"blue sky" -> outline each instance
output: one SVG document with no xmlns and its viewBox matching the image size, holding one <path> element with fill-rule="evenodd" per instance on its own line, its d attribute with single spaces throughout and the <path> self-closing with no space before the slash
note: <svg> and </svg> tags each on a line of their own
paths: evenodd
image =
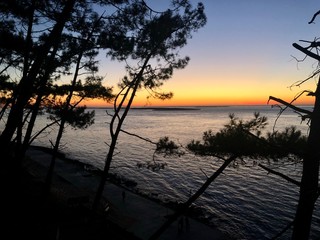
<svg viewBox="0 0 320 240">
<path fill-rule="evenodd" d="M 270 94 L 290 101 L 302 88 L 311 89 L 315 87 L 316 81 L 312 81 L 299 89 L 295 88 L 289 89 L 290 85 L 309 76 L 316 66 L 315 61 L 308 61 L 298 64 L 294 57 L 302 59 L 304 55 L 292 47 L 292 43 L 302 40 L 311 40 L 319 36 L 320 22 L 320 16 L 316 19 L 314 24 L 308 24 L 314 13 L 320 10 L 320 2 L 315 0 L 233 0 L 203 0 L 207 17 L 207 25 L 195 33 L 185 48 L 181 51 L 181 55 L 188 55 L 191 59 L 190 63 L 186 68 L 175 73 L 173 77 L 164 85 L 163 90 L 174 92 L 174 99 L 161 103 L 155 100 L 148 104 L 155 105 L 195 105 L 199 104 L 210 105 L 229 104 L 266 103 Z M 107 85 L 116 83 L 124 75 L 123 64 L 108 62 L 103 69 L 106 75 L 106 81 Z M 147 0 L 146 2 L 156 9 L 163 10 L 168 6 L 169 1 Z M 146 104 L 145 95 L 141 93 L 138 97 L 140 106 Z M 191 0 L 194 5 L 200 1 Z"/>
</svg>

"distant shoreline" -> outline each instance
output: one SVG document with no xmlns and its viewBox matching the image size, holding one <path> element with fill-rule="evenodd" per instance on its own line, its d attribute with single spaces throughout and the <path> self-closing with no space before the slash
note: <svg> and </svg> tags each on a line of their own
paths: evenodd
<svg viewBox="0 0 320 240">
<path fill-rule="evenodd" d="M 192 111 L 197 110 L 201 110 L 200 108 L 190 107 L 144 107 L 146 108 L 142 107 L 134 107 L 131 109 L 140 110 L 145 110 L 162 111 L 176 111 L 187 110 Z"/>
<path fill-rule="evenodd" d="M 131 107 L 131 110 L 146 110 L 163 111 L 174 111 L 187 110 L 185 111 L 191 110 L 189 111 L 201 110 L 201 108 L 221 108 L 232 107 L 228 105 L 224 105 L 226 106 L 191 106 L 171 107 Z M 114 109 L 111 107 L 88 107 L 88 109 Z"/>
</svg>

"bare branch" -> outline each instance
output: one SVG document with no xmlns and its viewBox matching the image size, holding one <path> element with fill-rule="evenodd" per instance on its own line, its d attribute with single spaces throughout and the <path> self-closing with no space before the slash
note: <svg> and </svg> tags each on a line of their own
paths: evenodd
<svg viewBox="0 0 320 240">
<path fill-rule="evenodd" d="M 153 240 L 158 239 L 161 234 L 181 215 L 187 211 L 191 204 L 197 200 L 205 191 L 209 186 L 224 170 L 228 165 L 238 157 L 234 155 L 232 156 L 231 156 L 227 159 L 225 159 L 224 163 L 208 178 L 207 179 L 199 189 L 185 202 L 170 216 L 169 217 L 158 230 L 153 233 L 149 240 Z"/>
<path fill-rule="evenodd" d="M 273 100 L 286 106 L 298 112 L 306 114 L 311 116 L 312 114 L 312 112 L 301 108 L 295 106 L 290 103 L 287 102 L 281 99 L 273 97 L 274 96 L 269 96 L 269 100 L 267 101 Z"/>
<path fill-rule="evenodd" d="M 58 124 L 60 120 L 61 119 L 58 119 L 52 122 L 53 123 L 48 124 L 33 136 L 32 137 L 28 144 L 31 145 L 32 142 L 43 132 L 48 128 L 54 125 L 54 124 Z"/>
<path fill-rule="evenodd" d="M 272 240 L 274 240 L 278 238 L 289 229 L 293 226 L 294 222 L 295 221 L 291 221 L 284 229 L 271 239 Z"/>
<path fill-rule="evenodd" d="M 317 60 L 320 61 L 320 56 L 308 50 L 308 48 L 305 48 L 301 46 L 296 43 L 291 44 L 294 45 L 292 46 L 304 53 L 308 56 Z"/>
<path fill-rule="evenodd" d="M 307 78 L 303 80 L 298 81 L 292 84 L 290 87 L 291 88 L 295 86 L 299 87 L 303 84 L 309 80 L 313 78 L 320 73 L 320 70 L 316 70 L 316 71 L 312 73 L 312 75 Z"/>
<path fill-rule="evenodd" d="M 200 168 L 201 172 L 205 175 L 207 179 L 209 178 L 207 174 L 201 169 L 203 168 Z"/>
<path fill-rule="evenodd" d="M 154 142 L 151 140 L 147 138 L 142 137 L 136 134 L 128 132 L 122 129 L 120 129 L 120 131 L 127 134 L 131 136 L 133 136 L 148 142 L 155 145 L 158 143 Z"/>
<path fill-rule="evenodd" d="M 162 12 L 156 11 L 146 4 L 144 0 L 142 1 L 142 5 L 143 5 L 148 9 L 149 9 L 150 12 L 153 12 L 159 14 L 164 13 Z"/>
<path fill-rule="evenodd" d="M 300 182 L 293 179 L 281 173 L 271 169 L 261 164 L 259 164 L 257 165 L 270 173 L 274 174 L 281 177 L 290 182 L 296 185 L 296 186 L 300 186 L 301 183 Z"/>
<path fill-rule="evenodd" d="M 308 23 L 309 24 L 314 23 L 314 21 L 318 14 L 319 15 L 320 14 L 320 10 L 314 14 L 312 18 Z"/>
</svg>

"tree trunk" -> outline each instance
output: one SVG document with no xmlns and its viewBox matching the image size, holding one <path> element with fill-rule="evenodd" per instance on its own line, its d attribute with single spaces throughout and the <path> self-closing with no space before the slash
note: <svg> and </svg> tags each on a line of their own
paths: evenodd
<svg viewBox="0 0 320 240">
<path fill-rule="evenodd" d="M 45 199 L 47 197 L 49 193 L 51 188 L 52 180 L 54 169 L 55 164 L 59 148 L 65 125 L 66 121 L 67 113 L 68 115 L 69 108 L 77 81 L 80 67 L 81 59 L 82 59 L 85 48 L 84 46 L 79 53 L 77 61 L 74 75 L 70 91 L 67 97 L 63 111 L 66 115 L 62 115 L 58 132 L 53 150 L 52 156 L 48 172 L 46 178 L 44 188 L 44 195 Z M 86 40 L 89 41 L 89 39 Z"/>
<path fill-rule="evenodd" d="M 9 149 L 11 140 L 16 130 L 19 125 L 19 120 L 23 114 L 23 110 L 30 98 L 34 89 L 34 83 L 45 59 L 47 56 L 52 46 L 54 46 L 59 40 L 66 22 L 69 18 L 73 9 L 76 0 L 65 1 L 67 2 L 61 14 L 61 16 L 51 32 L 48 39 L 42 47 L 42 49 L 39 53 L 30 69 L 28 76 L 23 76 L 21 80 L 17 89 L 18 93 L 16 95 L 18 100 L 13 105 L 10 112 L 8 117 L 6 126 L 2 133 L 0 137 L 0 145 L 3 153 L 5 157 L 9 157 Z"/>
<path fill-rule="evenodd" d="M 314 207 L 317 196 L 319 176 L 320 143 L 320 90 L 318 84 L 315 96 L 315 101 L 314 110 L 312 114 L 310 130 L 307 143 L 308 145 L 307 151 L 303 163 L 303 170 L 300 189 L 300 194 L 299 201 L 295 217 L 292 238 L 294 240 L 306 240 L 309 238 Z"/>
<path fill-rule="evenodd" d="M 137 80 L 134 84 L 134 88 L 131 94 L 130 99 L 127 106 L 126 105 L 125 110 L 119 121 L 115 131 L 113 134 L 113 124 L 114 122 L 117 118 L 120 111 L 122 107 L 121 106 L 116 109 L 116 112 L 112 119 L 112 122 L 110 126 L 111 142 L 107 156 L 105 162 L 104 170 L 103 170 L 101 178 L 95 197 L 92 207 L 92 209 L 95 213 L 99 205 L 99 203 L 103 194 L 104 187 L 109 173 L 110 166 L 112 161 L 118 138 L 123 123 L 130 109 L 138 87 L 140 82 L 140 81 Z M 122 104 L 123 102 L 127 96 L 130 90 L 130 87 L 123 97 Z"/>
<path fill-rule="evenodd" d="M 102 173 L 101 179 L 98 187 L 92 207 L 92 210 L 95 211 L 97 210 L 99 203 L 103 194 L 105 183 L 107 179 L 114 152 L 117 143 L 118 137 L 122 127 L 122 125 L 130 109 L 140 84 L 143 77 L 143 74 L 151 57 L 153 52 L 151 51 L 145 59 L 143 64 L 140 70 L 131 84 L 132 84 L 123 95 L 120 92 L 115 100 L 114 106 L 115 110 L 115 114 L 112 118 L 109 129 L 111 137 L 111 142 L 107 156 L 106 156 L 104 169 Z M 132 91 L 128 101 L 127 106 L 123 107 L 125 101 L 130 92 L 130 88 Z M 122 98 L 118 106 L 116 104 L 117 99 L 121 94 Z M 117 119 L 118 123 L 117 125 L 114 133 L 113 125 Z M 124 111 L 121 117 L 119 117 L 119 113 L 122 108 L 124 108 Z"/>
<path fill-rule="evenodd" d="M 75 71 L 72 82 L 69 94 L 68 94 L 63 111 L 67 114 L 70 109 L 69 105 L 70 106 L 79 74 L 79 71 L 81 67 L 81 61 L 85 52 L 87 48 L 87 46 L 94 32 L 94 30 L 96 26 L 100 21 L 102 17 L 102 15 L 95 24 L 91 31 L 87 37 L 82 43 L 81 47 L 79 50 L 79 52 L 76 64 Z M 62 115 L 58 132 L 56 140 L 54 147 L 50 164 L 48 172 L 46 178 L 44 189 L 44 195 L 45 197 L 49 194 L 51 187 L 54 168 L 59 149 L 60 143 L 63 133 L 66 121 L 66 115 Z M 80 101 L 77 103 L 80 103 L 81 99 Z"/>
<path fill-rule="evenodd" d="M 26 152 L 30 144 L 31 135 L 33 130 L 34 125 L 37 118 L 42 101 L 42 99 L 45 94 L 46 89 L 48 80 L 50 77 L 50 75 L 54 69 L 51 68 L 54 64 L 54 60 L 59 47 L 59 41 L 57 41 L 53 46 L 53 51 L 52 49 L 51 54 L 45 66 L 45 73 L 41 80 L 39 88 L 38 88 L 36 101 L 33 106 L 32 112 L 27 128 L 24 138 L 22 146 L 15 148 L 18 150 L 17 155 L 16 157 L 15 155 L 15 162 L 16 160 L 18 165 L 19 164 L 23 161 Z M 22 128 L 22 123 L 21 126 Z"/>
</svg>

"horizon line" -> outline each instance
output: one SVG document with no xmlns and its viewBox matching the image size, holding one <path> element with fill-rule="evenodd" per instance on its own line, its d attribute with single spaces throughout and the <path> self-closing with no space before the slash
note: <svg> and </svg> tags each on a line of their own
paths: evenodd
<svg viewBox="0 0 320 240">
<path fill-rule="evenodd" d="M 225 104 L 223 105 L 181 105 L 163 106 L 159 105 L 151 106 L 150 105 L 146 106 L 131 106 L 131 109 L 155 109 L 155 108 L 159 109 L 182 108 L 196 108 L 215 107 L 234 107 L 253 106 L 268 106 L 272 107 L 276 105 L 277 104 Z M 86 105 L 87 108 L 97 108 L 95 109 L 104 108 L 113 108 L 113 106 L 107 106 L 109 105 L 102 106 Z M 315 106 L 312 104 L 299 104 L 296 106 Z"/>
</svg>

